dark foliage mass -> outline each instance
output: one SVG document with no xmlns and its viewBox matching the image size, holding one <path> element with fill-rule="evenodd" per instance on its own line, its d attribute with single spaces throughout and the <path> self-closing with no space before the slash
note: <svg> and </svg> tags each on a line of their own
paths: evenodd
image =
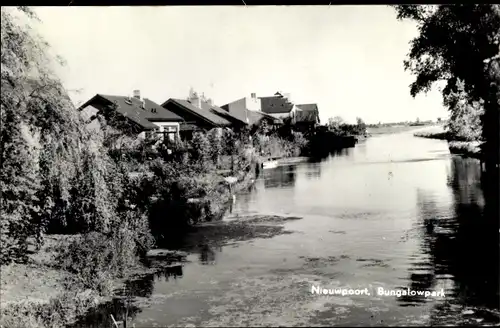
<svg viewBox="0 0 500 328">
<path fill-rule="evenodd" d="M 443 91 L 445 103 L 450 109 L 452 122 L 457 118 L 458 125 L 464 117 L 473 117 L 478 110 L 478 106 L 482 107 L 480 115 L 482 130 L 482 138 L 485 142 L 483 149 L 484 156 L 491 162 L 498 163 L 499 136 L 500 84 L 500 66 L 499 62 L 500 38 L 500 5 L 494 4 L 459 4 L 455 5 L 395 5 L 398 19 L 409 19 L 418 23 L 419 35 L 412 41 L 408 58 L 404 63 L 406 69 L 416 75 L 415 81 L 410 85 L 410 93 L 415 97 L 418 93 L 428 91 L 435 82 L 445 81 L 446 85 Z M 459 97 L 452 97 L 457 93 L 461 94 L 461 101 L 456 101 Z M 463 113 L 465 107 L 467 114 Z"/>
</svg>

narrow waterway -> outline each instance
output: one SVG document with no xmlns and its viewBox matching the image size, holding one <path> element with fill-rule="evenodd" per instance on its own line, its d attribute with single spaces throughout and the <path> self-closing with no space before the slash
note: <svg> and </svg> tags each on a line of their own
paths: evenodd
<svg viewBox="0 0 500 328">
<path fill-rule="evenodd" d="M 446 141 L 416 138 L 412 131 L 372 137 L 352 148 L 319 162 L 288 165 L 265 171 L 248 192 L 238 195 L 224 222 L 208 224 L 175 245 L 188 255 L 158 275 L 148 277 L 130 284 L 130 290 L 135 297 L 129 308 L 130 327 L 169 326 L 358 326 L 499 324 L 498 275 L 499 234 L 497 213 L 489 208 L 489 196 L 481 189 L 481 172 L 477 160 L 450 156 Z M 123 304 L 118 301 L 101 308 L 76 326 L 110 327 L 110 314 L 123 319 Z M 370 295 L 316 295 L 311 292 L 313 286 L 324 288 L 367 289 Z M 444 291 L 444 296 L 401 295 L 384 296 L 376 294 L 379 286 L 387 290 Z"/>
</svg>

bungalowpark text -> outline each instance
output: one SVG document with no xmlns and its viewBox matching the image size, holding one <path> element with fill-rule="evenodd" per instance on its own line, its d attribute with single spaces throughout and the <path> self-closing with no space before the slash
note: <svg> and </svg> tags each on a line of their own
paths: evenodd
<svg viewBox="0 0 500 328">
<path fill-rule="evenodd" d="M 375 291 L 371 291 L 367 288 L 361 289 L 333 288 L 323 288 L 319 286 L 311 286 L 311 294 L 322 295 L 338 295 L 343 296 L 362 295 L 371 296 L 372 294 L 378 296 L 394 296 L 398 297 L 407 296 L 413 296 L 434 297 L 445 297 L 444 288 L 439 291 L 433 291 L 413 290 L 409 288 L 405 289 L 385 289 L 382 287 L 378 287 Z"/>
</svg>

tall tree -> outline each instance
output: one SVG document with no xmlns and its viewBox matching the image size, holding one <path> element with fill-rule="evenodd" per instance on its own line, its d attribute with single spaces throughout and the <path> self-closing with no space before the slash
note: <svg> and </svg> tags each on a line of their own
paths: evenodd
<svg viewBox="0 0 500 328">
<path fill-rule="evenodd" d="M 464 91 L 469 102 L 484 100 L 484 115 L 482 115 L 483 137 L 485 141 L 484 153 L 497 163 L 499 158 L 495 158 L 499 148 L 500 72 L 499 54 L 500 30 L 500 5 L 494 4 L 479 5 L 475 4 L 461 4 L 457 5 L 395 5 L 398 19 L 410 19 L 417 23 L 419 34 L 412 42 L 408 58 L 404 63 L 406 68 L 416 75 L 415 81 L 411 84 L 410 89 L 412 96 L 428 91 L 435 82 L 443 80 L 447 82 L 443 92 L 443 97 L 457 91 L 457 83 L 460 79 L 464 84 Z"/>
<path fill-rule="evenodd" d="M 97 230 L 108 229 L 110 217 L 114 217 L 118 190 L 112 182 L 115 169 L 102 146 L 102 136 L 95 136 L 87 131 L 78 112 L 74 107 L 57 75 L 51 69 L 57 64 L 49 54 L 48 44 L 31 29 L 30 25 L 36 16 L 30 9 L 23 7 L 1 7 L 1 62 L 0 171 L 1 194 L 0 201 L 2 250 L 0 254 L 0 264 L 26 258 L 27 240 L 34 236 L 40 244 L 44 228 L 49 222 L 85 221 Z M 87 207 L 95 210 L 86 211 Z"/>
<path fill-rule="evenodd" d="M 357 134 L 360 135 L 366 135 L 367 130 L 366 129 L 366 123 L 361 119 L 363 118 L 358 117 L 356 118 L 357 126 Z"/>
<path fill-rule="evenodd" d="M 328 120 L 328 127 L 333 131 L 339 131 L 341 126 L 344 124 L 345 124 L 345 122 L 343 118 L 339 116 L 334 116 L 336 117 L 330 118 Z"/>
</svg>

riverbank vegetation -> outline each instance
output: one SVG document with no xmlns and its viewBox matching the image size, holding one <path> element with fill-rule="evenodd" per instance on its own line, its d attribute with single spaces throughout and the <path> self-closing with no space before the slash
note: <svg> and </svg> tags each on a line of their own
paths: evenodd
<svg viewBox="0 0 500 328">
<path fill-rule="evenodd" d="M 327 124 L 328 130 L 332 132 L 337 136 L 367 136 L 367 125 L 359 116 L 356 120 L 356 124 L 350 124 L 346 123 L 342 117 L 337 116 L 329 119 Z"/>
<path fill-rule="evenodd" d="M 477 5 L 476 3 L 467 5 L 395 5 L 398 19 L 408 19 L 417 23 L 419 34 L 412 42 L 408 60 L 405 61 L 405 68 L 416 75 L 416 80 L 410 85 L 410 92 L 412 96 L 428 91 L 436 81 L 445 80 L 447 85 L 442 89 L 444 103 L 450 111 L 450 121 L 447 128 L 452 138 L 464 138 L 482 141 L 481 156 L 487 168 L 498 169 L 499 130 L 500 120 L 500 56 L 499 52 L 500 38 L 500 6 L 496 4 Z M 475 127 L 481 126 L 480 130 Z"/>
<path fill-rule="evenodd" d="M 249 131 L 234 132 L 217 128 L 207 133 L 196 133 L 190 142 L 163 143 L 153 139 L 142 140 L 125 128 L 126 121 L 120 116 L 112 116 L 113 111 L 98 114 L 99 130 L 87 125 L 73 105 L 59 78 L 51 69 L 56 62 L 49 55 L 48 44 L 29 28 L 29 21 L 37 18 L 29 8 L 2 8 L 1 141 L 1 189 L 0 264 L 2 272 L 1 288 L 2 294 L 0 327 L 62 327 L 104 298 L 111 296 L 119 283 L 134 273 L 145 269 L 142 262 L 146 253 L 157 242 L 201 222 L 218 219 L 223 215 L 231 193 L 224 178 L 230 175 L 237 178 L 232 192 L 250 183 L 257 169 L 258 158 L 256 151 L 281 156 L 296 156 L 308 142 L 300 133 L 291 133 L 287 136 L 259 132 L 250 138 Z"/>
<path fill-rule="evenodd" d="M 480 157 L 481 150 L 480 146 L 483 142 L 481 121 L 481 117 L 484 113 L 482 102 L 476 102 L 468 103 L 463 82 L 457 81 L 457 91 L 451 91 L 445 98 L 445 103 L 449 108 L 453 108 L 447 122 L 444 127 L 445 132 L 418 132 L 413 135 L 419 137 L 444 140 L 448 141 L 450 152 L 454 154 L 458 154 L 471 157 Z"/>
</svg>

